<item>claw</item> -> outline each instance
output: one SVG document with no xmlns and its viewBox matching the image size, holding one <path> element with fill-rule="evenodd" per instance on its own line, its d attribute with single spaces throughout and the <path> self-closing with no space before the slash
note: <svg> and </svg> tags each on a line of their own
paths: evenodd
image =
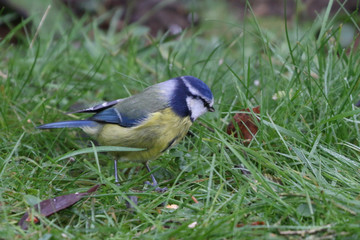
<svg viewBox="0 0 360 240">
<path fill-rule="evenodd" d="M 152 173 L 151 175 L 150 175 L 153 182 L 152 184 L 148 181 L 145 182 L 146 185 L 151 185 L 149 186 L 155 187 L 155 191 L 161 193 L 163 193 L 167 191 L 169 189 L 166 187 L 162 188 L 158 187 L 158 184 L 154 176 L 153 175 Z M 145 163 L 145 166 L 150 173 L 151 173 L 151 170 L 147 163 Z"/>
<path fill-rule="evenodd" d="M 146 181 L 145 184 L 151 186 L 151 187 L 155 187 L 155 191 L 161 193 L 163 193 L 167 191 L 169 189 L 166 187 L 162 188 L 158 187 L 158 186 L 157 182 L 156 185 L 153 183 L 148 182 L 150 181 Z"/>
<path fill-rule="evenodd" d="M 155 191 L 160 193 L 164 193 L 169 189 L 166 187 L 162 188 L 158 187 L 157 188 L 156 186 Z"/>
</svg>

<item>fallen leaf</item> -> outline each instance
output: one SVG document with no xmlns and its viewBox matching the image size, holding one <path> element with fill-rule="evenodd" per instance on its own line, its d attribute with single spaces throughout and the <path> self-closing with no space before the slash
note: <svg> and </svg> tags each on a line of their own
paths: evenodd
<svg viewBox="0 0 360 240">
<path fill-rule="evenodd" d="M 239 227 L 244 227 L 245 225 L 256 226 L 260 226 L 265 225 L 265 222 L 261 221 L 256 221 L 254 222 L 253 222 L 249 224 L 238 223 L 236 226 Z"/>
<path fill-rule="evenodd" d="M 258 129 L 257 125 L 254 122 L 254 117 L 253 117 L 249 108 L 241 110 L 241 111 L 248 112 L 250 113 L 238 113 L 234 115 L 233 119 L 229 124 L 227 128 L 227 132 L 229 135 L 234 134 L 234 137 L 243 139 L 247 142 L 250 142 L 255 134 L 257 133 Z M 253 107 L 252 112 L 259 114 L 260 112 L 260 106 L 258 106 L 254 108 Z M 235 125 L 236 123 L 237 127 L 235 127 L 234 123 Z"/>
<path fill-rule="evenodd" d="M 198 203 L 198 200 L 193 196 L 191 196 L 192 200 L 196 203 Z"/>
<path fill-rule="evenodd" d="M 179 208 L 179 206 L 175 204 L 172 204 L 168 205 L 164 208 L 171 209 L 175 210 Z"/>
<path fill-rule="evenodd" d="M 95 186 L 91 188 L 86 192 L 76 193 L 60 196 L 53 198 L 45 200 L 34 206 L 34 209 L 39 212 L 40 212 L 40 214 L 46 217 L 51 215 L 62 210 L 71 206 L 80 200 L 81 200 L 81 198 L 94 192 L 101 186 L 99 185 L 95 185 Z M 33 217 L 28 213 L 30 212 L 26 212 L 20 220 L 18 224 L 22 229 L 27 230 L 28 228 L 28 223 L 31 222 L 38 223 L 39 219 L 37 217 Z"/>
<path fill-rule="evenodd" d="M 36 224 L 40 222 L 40 221 L 36 216 L 32 217 L 33 216 L 28 216 L 25 221 L 28 222 L 32 222 L 36 223 Z"/>
<path fill-rule="evenodd" d="M 196 221 L 188 225 L 188 228 L 192 228 L 192 229 L 196 227 L 197 223 Z"/>
<path fill-rule="evenodd" d="M 154 230 L 156 229 L 156 226 L 152 226 L 147 228 L 141 232 L 136 233 L 135 236 L 138 237 L 144 234 Z"/>
</svg>

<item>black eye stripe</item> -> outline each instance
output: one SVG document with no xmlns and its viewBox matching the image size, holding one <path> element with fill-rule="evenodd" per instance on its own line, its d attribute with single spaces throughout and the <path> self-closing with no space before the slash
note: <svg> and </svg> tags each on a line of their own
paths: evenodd
<svg viewBox="0 0 360 240">
<path fill-rule="evenodd" d="M 210 104 L 203 98 L 199 96 L 195 96 L 193 95 L 194 98 L 197 99 L 201 100 L 206 108 L 210 108 Z"/>
<path fill-rule="evenodd" d="M 202 100 L 203 102 L 205 107 L 208 108 L 210 108 L 210 106 L 208 102 L 206 102 L 203 98 Z"/>
</svg>

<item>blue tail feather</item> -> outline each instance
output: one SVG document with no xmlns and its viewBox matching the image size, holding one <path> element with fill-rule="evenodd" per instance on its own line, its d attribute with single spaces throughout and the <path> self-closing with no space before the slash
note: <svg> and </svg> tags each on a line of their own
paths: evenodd
<svg viewBox="0 0 360 240">
<path fill-rule="evenodd" d="M 94 121 L 86 120 L 77 120 L 73 121 L 66 121 L 50 123 L 38 126 L 36 127 L 39 129 L 44 129 L 61 128 L 73 128 L 90 127 L 94 127 L 99 124 L 98 123 Z"/>
</svg>

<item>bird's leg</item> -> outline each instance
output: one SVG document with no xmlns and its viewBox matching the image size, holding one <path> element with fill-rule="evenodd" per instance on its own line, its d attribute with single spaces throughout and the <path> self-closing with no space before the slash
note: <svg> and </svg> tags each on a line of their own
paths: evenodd
<svg viewBox="0 0 360 240">
<path fill-rule="evenodd" d="M 133 209 L 133 207 L 134 209 L 133 204 L 137 206 L 138 204 L 138 197 L 136 196 L 127 195 L 128 199 L 129 197 L 130 202 L 128 201 L 125 202 L 126 206 L 128 209 Z M 134 204 L 129 203 L 131 202 Z"/>
<path fill-rule="evenodd" d="M 115 184 L 118 186 L 120 186 L 118 175 L 117 163 L 117 159 L 115 159 L 114 162 L 114 168 L 115 180 Z M 136 196 L 132 196 L 128 195 L 129 200 L 133 202 L 133 204 L 137 205 L 138 203 L 138 197 Z M 129 209 L 133 208 L 133 205 L 131 204 L 127 201 L 126 200 L 126 205 Z"/>
<path fill-rule="evenodd" d="M 115 159 L 114 162 L 114 167 L 115 181 L 116 184 L 119 185 L 118 173 L 117 169 L 118 171 L 117 166 L 117 159 Z"/>
<path fill-rule="evenodd" d="M 149 171 L 153 183 L 152 184 L 148 181 L 145 182 L 145 184 L 155 187 L 155 191 L 160 192 L 162 193 L 167 191 L 167 187 L 163 188 L 158 187 L 158 184 L 155 178 L 151 172 L 150 166 L 149 168 L 147 161 L 145 164 L 146 169 Z"/>
<path fill-rule="evenodd" d="M 151 173 L 150 175 L 153 182 L 152 186 L 155 187 L 159 186 L 158 185 L 158 184 L 153 174 L 152 175 L 151 170 L 148 164 L 149 163 L 145 163 L 145 165 L 149 173 Z M 149 184 L 151 185 L 150 182 Z"/>
</svg>

